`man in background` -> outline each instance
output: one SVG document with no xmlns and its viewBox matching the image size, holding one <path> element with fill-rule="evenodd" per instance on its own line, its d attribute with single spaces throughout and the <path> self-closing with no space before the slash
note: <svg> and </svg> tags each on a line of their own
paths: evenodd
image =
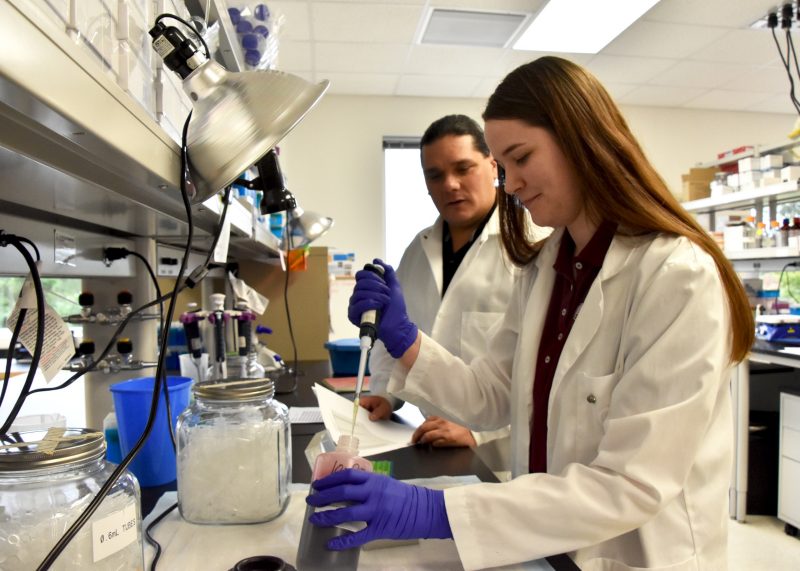
<svg viewBox="0 0 800 571">
<path fill-rule="evenodd" d="M 498 217 L 495 209 L 497 168 L 478 123 L 464 115 L 448 115 L 432 123 L 421 138 L 421 163 L 428 192 L 440 215 L 434 224 L 418 233 L 406 249 L 397 270 L 397 276 L 403 288 L 409 317 L 421 330 L 466 362 L 485 352 L 491 330 L 505 312 L 518 271 L 507 259 L 501 248 Z M 440 447 L 474 446 L 482 458 L 493 470 L 504 471 L 509 464 L 508 428 L 486 432 L 476 432 L 438 416 L 429 416 L 414 434 L 413 441 Z M 385 391 L 394 361 L 378 340 L 372 351 L 370 361 L 370 396 L 362 396 L 359 403 L 369 411 L 371 420 L 388 419 L 399 403 Z M 531 225 L 534 235 L 540 239 L 548 233 Z"/>
</svg>

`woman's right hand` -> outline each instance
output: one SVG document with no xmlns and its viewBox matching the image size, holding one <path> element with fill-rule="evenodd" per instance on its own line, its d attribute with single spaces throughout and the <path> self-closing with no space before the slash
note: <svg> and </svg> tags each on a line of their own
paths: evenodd
<svg viewBox="0 0 800 571">
<path fill-rule="evenodd" d="M 365 311 L 378 309 L 382 312 L 378 326 L 378 337 L 384 344 L 390 355 L 397 360 L 417 341 L 418 328 L 408 317 L 401 287 L 393 268 L 376 258 L 373 263 L 383 266 L 385 271 L 383 278 L 370 270 L 361 270 L 355 274 L 356 284 L 349 302 L 348 317 L 351 322 L 358 327 L 362 316 Z"/>
<path fill-rule="evenodd" d="M 369 419 L 373 421 L 389 419 L 392 413 L 392 404 L 386 399 L 379 396 L 363 396 L 359 398 L 359 405 L 370 412 Z"/>
</svg>

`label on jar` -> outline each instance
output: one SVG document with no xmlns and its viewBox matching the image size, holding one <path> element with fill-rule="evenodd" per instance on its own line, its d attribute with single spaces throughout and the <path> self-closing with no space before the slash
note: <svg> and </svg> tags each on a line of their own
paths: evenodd
<svg viewBox="0 0 800 571">
<path fill-rule="evenodd" d="M 138 536 L 138 529 L 136 507 L 135 502 L 131 502 L 127 507 L 110 514 L 97 521 L 92 523 L 93 559 L 95 563 L 121 550 L 136 540 Z"/>
</svg>

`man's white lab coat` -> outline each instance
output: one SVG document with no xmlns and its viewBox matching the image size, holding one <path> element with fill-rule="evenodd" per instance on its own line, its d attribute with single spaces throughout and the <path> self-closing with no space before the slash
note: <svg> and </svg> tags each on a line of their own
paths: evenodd
<svg viewBox="0 0 800 571">
<path fill-rule="evenodd" d="M 497 210 L 495 210 L 478 237 L 468 251 L 442 297 L 443 273 L 442 240 L 443 222 L 440 216 L 432 226 L 421 231 L 406 248 L 397 270 L 397 276 L 402 286 L 409 317 L 420 329 L 452 353 L 467 362 L 486 352 L 489 332 L 502 318 L 510 298 L 514 282 L 521 273 L 507 258 L 502 251 Z M 509 470 L 508 428 L 482 433 L 473 432 L 481 456 L 494 470 Z M 383 394 L 394 362 L 381 343 L 377 341 L 370 355 L 370 391 L 374 394 Z M 537 228 L 537 237 L 542 238 L 548 234 Z M 468 403 L 471 408 L 481 403 Z"/>
<path fill-rule="evenodd" d="M 543 324 L 554 281 L 553 265 L 563 231 L 558 229 L 520 280 L 487 355 L 467 366 L 424 335 L 418 359 L 409 372 L 398 361 L 388 388 L 400 397 L 449 417 L 472 405 L 471 429 L 496 428 L 512 421 L 512 463 L 515 479 L 505 484 L 482 484 L 445 490 L 447 514 L 464 568 L 475 569 L 529 560 L 559 553 L 569 553 L 584 571 L 660 570 L 665 571 L 713 570 L 726 569 L 727 496 L 731 466 L 732 422 L 729 388 L 730 319 L 725 293 L 712 258 L 690 240 L 662 235 L 639 238 L 615 237 L 570 333 L 556 369 L 549 401 L 547 450 L 548 474 L 528 474 L 528 452 L 535 365 Z"/>
</svg>

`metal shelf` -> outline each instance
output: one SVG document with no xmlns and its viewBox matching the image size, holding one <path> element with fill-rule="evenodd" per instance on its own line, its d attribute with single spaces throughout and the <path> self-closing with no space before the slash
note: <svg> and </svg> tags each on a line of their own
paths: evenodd
<svg viewBox="0 0 800 571">
<path fill-rule="evenodd" d="M 752 150 L 734 154 L 728 157 L 700 163 L 697 166 L 701 168 L 706 168 L 715 167 L 738 162 L 738 160 L 755 156 L 770 155 L 768 154 L 782 153 L 795 147 L 800 146 L 800 140 L 791 140 L 791 141 L 779 143 L 774 145 L 755 145 Z"/>
<path fill-rule="evenodd" d="M 736 192 L 720 196 L 701 199 L 682 203 L 682 205 L 687 211 L 700 213 L 717 211 L 745 206 L 750 206 L 759 201 L 774 199 L 783 201 L 788 200 L 800 200 L 800 188 L 797 182 L 789 182 L 756 189 Z"/>
<path fill-rule="evenodd" d="M 800 248 L 796 247 L 781 247 L 759 248 L 754 248 L 736 251 L 725 250 L 724 252 L 727 258 L 731 260 L 759 260 L 770 259 L 793 258 L 800 257 Z"/>
<path fill-rule="evenodd" d="M 98 187 L 130 204 L 133 211 L 147 210 L 162 218 L 166 216 L 173 220 L 178 234 L 185 225 L 185 211 L 179 189 L 180 156 L 178 146 L 149 115 L 58 27 L 42 13 L 38 2 L 27 0 L 7 0 L 0 4 L 0 52 L 7 54 L 0 59 L 0 146 Z M 252 241 L 240 253 L 250 255 L 254 249 L 264 256 L 277 255 L 277 249 L 270 244 L 253 240 L 252 216 L 237 202 L 228 209 L 235 219 L 232 234 Z M 218 226 L 219 210 L 198 205 L 194 210 L 194 222 L 200 234 L 213 234 Z M 52 210 L 52 204 L 31 205 L 16 189 L 0 189 L 0 199 L 40 209 L 45 214 Z M 159 238 L 157 224 L 155 230 L 140 233 Z M 243 217 L 239 209 L 246 211 L 247 223 Z M 236 257 L 238 249 L 232 248 L 231 254 Z M 118 229 L 109 222 L 109 230 Z"/>
</svg>

